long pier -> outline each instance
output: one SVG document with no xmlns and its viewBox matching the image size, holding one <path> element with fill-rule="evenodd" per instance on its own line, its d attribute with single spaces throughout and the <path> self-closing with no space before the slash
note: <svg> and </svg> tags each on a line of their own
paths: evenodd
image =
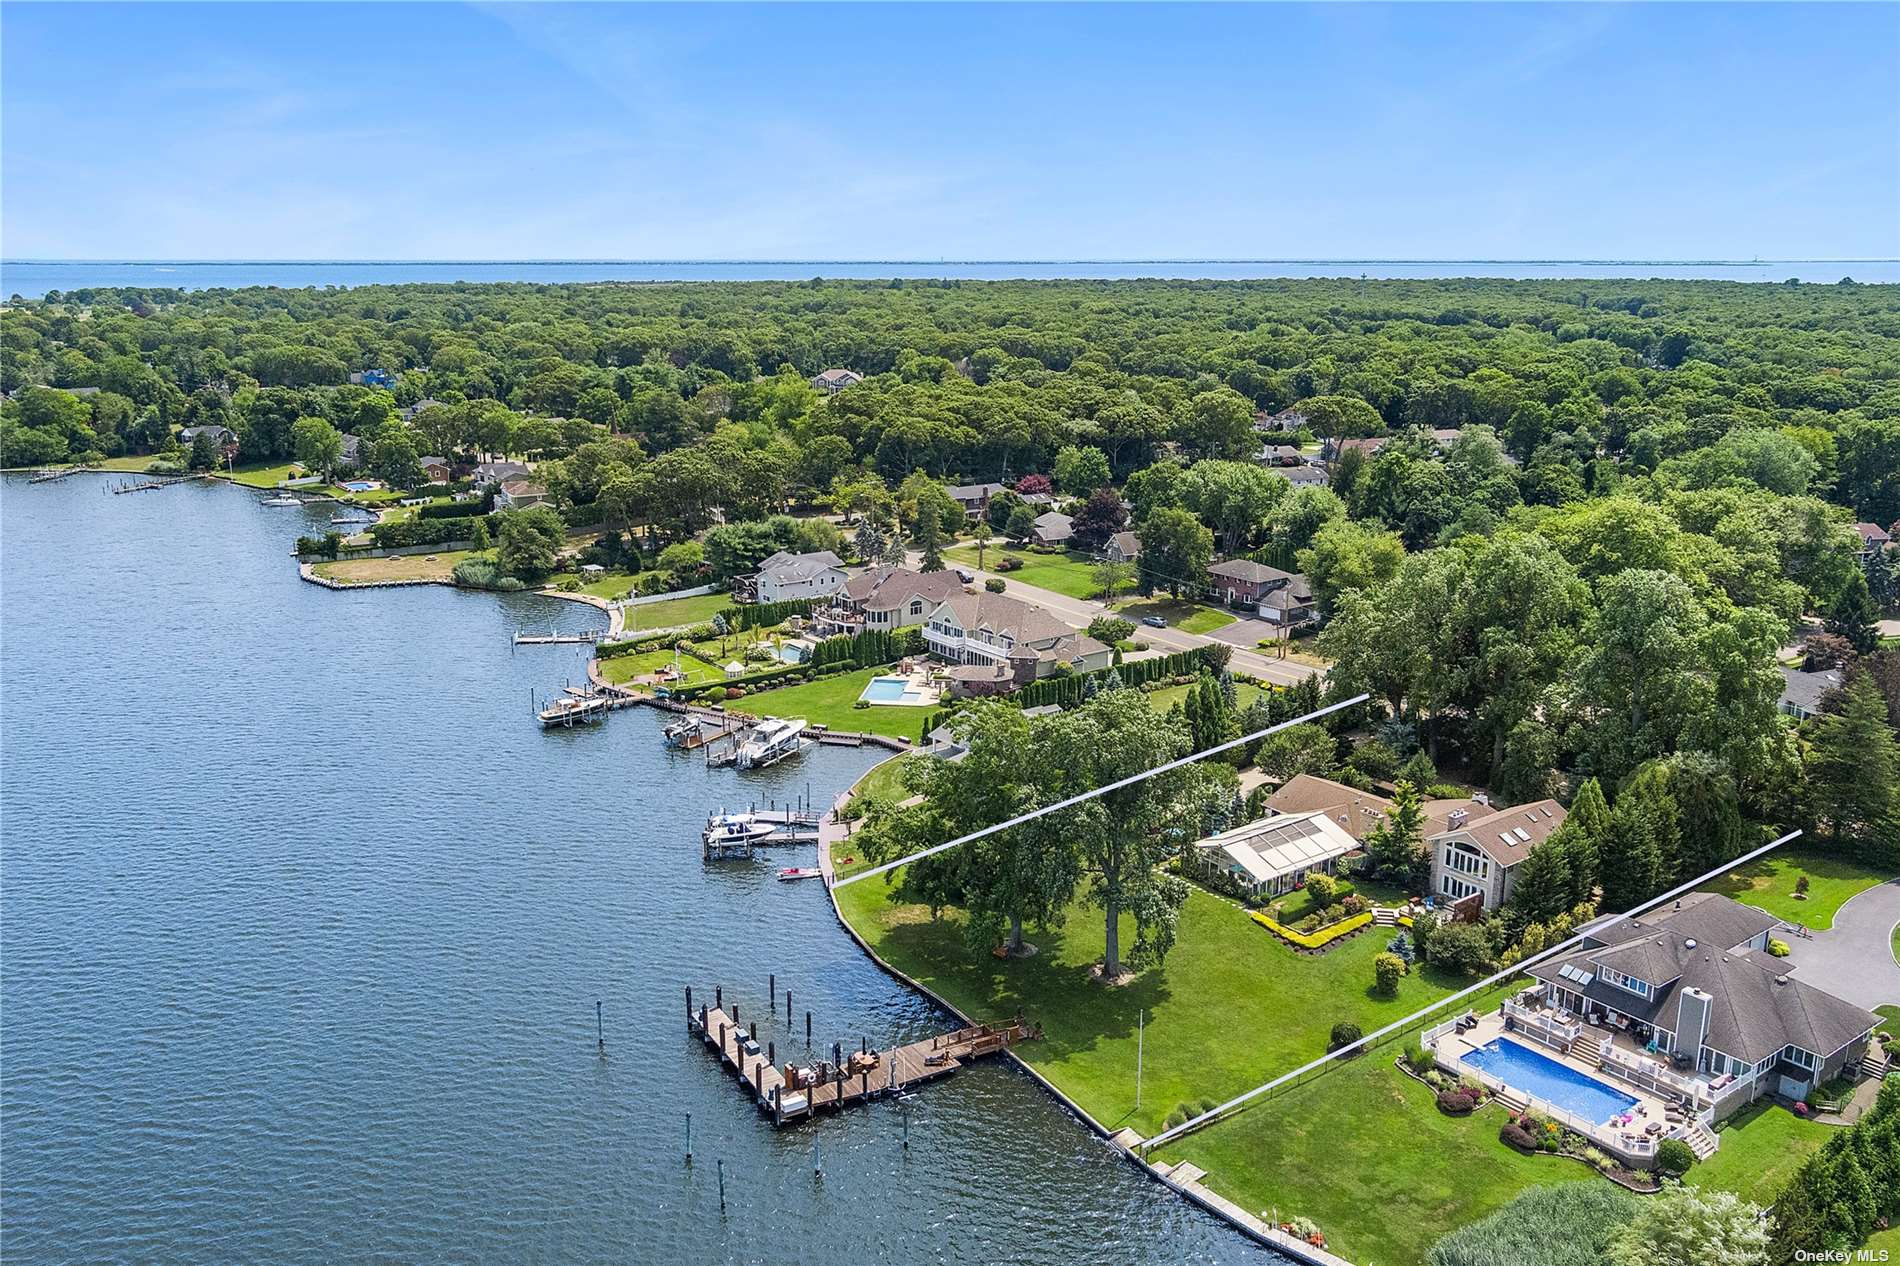
<svg viewBox="0 0 1900 1266">
<path fill-rule="evenodd" d="M 594 644 L 602 637 L 600 631 L 589 631 L 574 633 L 562 633 L 532 634 L 518 631 L 513 636 L 512 645 L 528 645 Z"/>
<path fill-rule="evenodd" d="M 709 816 L 707 827 L 702 837 L 704 860 L 751 859 L 758 847 L 818 844 L 825 814 L 822 810 L 788 807 L 781 809 L 742 811 L 750 820 L 773 828 L 769 834 L 727 838 L 719 836 L 714 827 L 726 815 L 723 811 Z"/>
<path fill-rule="evenodd" d="M 768 1040 L 762 1048 L 757 1038 L 757 1021 L 742 1027 L 736 1002 L 728 1013 L 717 990 L 715 1006 L 693 1009 L 691 989 L 686 990 L 688 1029 L 714 1050 L 753 1104 L 780 1129 L 828 1110 L 834 1113 L 950 1075 L 971 1060 L 1001 1052 L 1016 1042 L 1039 1037 L 1038 1031 L 1020 1022 L 985 1024 L 956 1030 L 914 1043 L 876 1050 L 864 1046 L 850 1053 L 834 1042 L 829 1060 L 779 1063 L 775 1042 Z"/>
</svg>

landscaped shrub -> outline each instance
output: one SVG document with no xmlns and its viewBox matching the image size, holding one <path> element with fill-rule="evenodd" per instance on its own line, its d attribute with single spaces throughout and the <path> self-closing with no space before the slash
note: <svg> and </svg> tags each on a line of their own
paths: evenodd
<svg viewBox="0 0 1900 1266">
<path fill-rule="evenodd" d="M 1475 1110 L 1479 1102 L 1479 1096 L 1467 1088 L 1442 1091 L 1436 1096 L 1436 1102 L 1440 1111 L 1451 1116 L 1466 1116 Z"/>
<path fill-rule="evenodd" d="M 458 563 L 451 572 L 451 580 L 460 587 L 506 592 L 521 591 L 526 586 L 519 579 L 501 574 L 492 561 L 484 558 L 470 558 Z"/>
<path fill-rule="evenodd" d="M 1024 564 L 1020 558 L 1010 557 L 1004 557 L 995 564 L 994 571 L 999 572 L 1011 572 L 1021 569 Z"/>
<path fill-rule="evenodd" d="M 1317 872 L 1307 876 L 1304 888 L 1315 907 L 1323 908 L 1333 903 L 1339 889 L 1339 881 L 1331 875 L 1323 872 Z"/>
<path fill-rule="evenodd" d="M 1196 1117 L 1203 1115 L 1219 1106 L 1213 1098 L 1203 1098 L 1195 1102 L 1182 1102 L 1177 1104 L 1164 1121 L 1164 1128 L 1172 1128 Z"/>
<path fill-rule="evenodd" d="M 1686 1141 L 1675 1138 L 1666 1138 L 1659 1143 L 1656 1150 L 1656 1167 L 1665 1176 L 1678 1178 L 1685 1174 L 1695 1162 L 1694 1152 Z"/>
<path fill-rule="evenodd" d="M 1261 912 L 1251 912 L 1250 917 L 1289 943 L 1301 948 L 1318 949 L 1371 923 L 1374 917 L 1369 913 L 1353 916 L 1318 931 L 1307 932 L 1287 927 Z"/>
<path fill-rule="evenodd" d="M 1339 907 L 1345 914 L 1350 915 L 1362 913 L 1369 909 L 1371 904 L 1366 898 L 1356 893 L 1348 893 L 1340 900 Z"/>
<path fill-rule="evenodd" d="M 1407 1066 L 1415 1073 L 1422 1075 L 1434 1067 L 1434 1056 L 1422 1044 L 1414 1040 L 1407 1047 L 1403 1053 L 1402 1058 Z"/>
<path fill-rule="evenodd" d="M 1773 957 L 1786 957 L 1790 952 L 1790 947 L 1787 942 L 1776 938 L 1770 938 L 1767 944 L 1767 952 Z"/>
<path fill-rule="evenodd" d="M 1500 1141 L 1522 1152 L 1534 1153 L 1540 1150 L 1539 1142 L 1526 1130 L 1515 1122 L 1508 1122 L 1501 1128 L 1499 1136 Z"/>
<path fill-rule="evenodd" d="M 1395 997 L 1401 980 L 1408 970 L 1405 961 L 1396 954 L 1382 952 L 1374 958 L 1375 986 L 1377 992 L 1386 997 Z"/>
<path fill-rule="evenodd" d="M 984 586 L 987 592 L 1003 594 L 1006 588 L 1006 581 L 999 577 L 990 577 L 985 579 Z"/>
<path fill-rule="evenodd" d="M 1348 1021 L 1341 1021 L 1332 1026 L 1329 1037 L 1328 1051 L 1335 1051 L 1359 1041 L 1363 1036 L 1363 1032 L 1358 1024 Z"/>
</svg>

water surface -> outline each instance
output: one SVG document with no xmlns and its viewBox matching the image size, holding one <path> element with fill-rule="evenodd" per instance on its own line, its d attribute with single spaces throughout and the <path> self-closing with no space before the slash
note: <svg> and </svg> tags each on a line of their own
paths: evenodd
<svg viewBox="0 0 1900 1266">
<path fill-rule="evenodd" d="M 798 1024 L 765 1023 L 759 1036 L 801 1047 L 807 1007 L 820 1041 L 914 1039 L 950 1020 L 873 967 L 838 927 L 818 885 L 775 883 L 770 864 L 704 867 L 693 832 L 711 807 L 841 790 L 879 754 L 830 748 L 760 773 L 723 772 L 661 749 L 655 715 L 622 712 L 597 729 L 542 734 L 530 698 L 582 673 L 577 647 L 509 648 L 516 627 L 581 629 L 599 617 L 576 603 L 430 587 L 341 594 L 298 582 L 287 549 L 329 511 L 262 508 L 243 490 L 192 485 L 120 497 L 86 476 L 47 485 L 0 480 L 0 1139 L 5 1156 L 0 1255 L 22 1262 L 865 1262 L 1275 1260 L 1121 1162 L 1024 1076 L 992 1063 L 919 1093 L 782 1133 L 763 1123 L 685 1029 L 683 987 L 722 984 L 746 1014 L 763 1013 L 769 972 L 795 994 Z M 603 1000 L 608 1057 L 596 1053 L 595 999 Z M 682 1163 L 686 1113 L 692 1113 L 695 1161 Z"/>
</svg>

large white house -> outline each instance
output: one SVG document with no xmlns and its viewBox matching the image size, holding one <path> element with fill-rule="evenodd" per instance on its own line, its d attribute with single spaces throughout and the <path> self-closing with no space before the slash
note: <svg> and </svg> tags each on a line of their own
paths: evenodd
<svg viewBox="0 0 1900 1266">
<path fill-rule="evenodd" d="M 825 597 L 838 591 L 845 583 L 846 575 L 840 558 L 831 550 L 796 554 L 781 550 L 764 560 L 752 582 L 752 598 L 760 603 Z"/>
<path fill-rule="evenodd" d="M 1058 664 L 1066 663 L 1079 672 L 1109 667 L 1113 651 L 1104 644 L 1077 631 L 1041 607 L 997 593 L 954 593 L 937 606 L 923 626 L 926 645 L 933 655 L 960 668 L 951 675 L 962 693 L 982 693 L 1011 689 L 1054 672 Z"/>
</svg>

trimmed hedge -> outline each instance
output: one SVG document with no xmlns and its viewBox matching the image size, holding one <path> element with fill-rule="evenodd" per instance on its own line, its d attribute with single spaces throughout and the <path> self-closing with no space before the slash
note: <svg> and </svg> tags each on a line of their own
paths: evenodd
<svg viewBox="0 0 1900 1266">
<path fill-rule="evenodd" d="M 1318 949 L 1373 922 L 1374 917 L 1371 911 L 1351 916 L 1310 934 L 1284 926 L 1261 912 L 1255 911 L 1250 914 L 1251 918 L 1292 945 L 1308 949 Z"/>
<path fill-rule="evenodd" d="M 692 686 L 670 689 L 671 698 L 690 700 L 708 692 L 724 693 L 728 688 L 743 687 L 750 691 L 753 687 L 779 681 L 794 676 L 804 675 L 806 679 L 815 679 L 855 670 L 855 665 L 847 662 L 829 666 L 787 665 L 765 669 L 718 681 L 696 684 Z"/>
<path fill-rule="evenodd" d="M 794 615 L 809 616 L 818 599 L 795 599 L 774 602 L 731 606 L 721 612 L 730 627 L 736 631 L 775 625 Z"/>
<path fill-rule="evenodd" d="M 371 538 L 379 549 L 421 545 L 436 545 L 472 538 L 476 523 L 488 521 L 488 516 L 465 515 L 459 517 L 416 519 L 378 523 L 370 529 Z M 495 530 L 493 522 L 488 522 L 491 534 Z"/>
<path fill-rule="evenodd" d="M 1045 678 L 1031 683 L 1008 695 L 1009 700 L 1024 708 L 1055 704 L 1065 707 L 1077 706 L 1086 699 L 1089 679 L 1105 679 L 1110 672 L 1116 673 L 1123 685 L 1137 687 L 1150 682 L 1196 672 L 1205 667 L 1205 658 L 1197 651 L 1185 651 L 1151 659 L 1129 662 L 1092 672 Z"/>
<path fill-rule="evenodd" d="M 1479 1096 L 1469 1088 L 1461 1087 L 1457 1089 L 1441 1091 L 1435 1096 L 1438 1109 L 1447 1115 L 1456 1117 L 1469 1116 L 1479 1104 Z"/>
<path fill-rule="evenodd" d="M 484 517 L 480 512 L 481 501 L 431 503 L 417 507 L 417 517 L 425 519 L 450 519 Z"/>
<path fill-rule="evenodd" d="M 649 633 L 627 640 L 597 643 L 594 654 L 595 659 L 613 658 L 629 654 L 635 654 L 662 647 L 670 647 L 681 641 L 694 642 L 710 641 L 718 636 L 710 624 L 698 624 L 685 629 Z"/>
</svg>

